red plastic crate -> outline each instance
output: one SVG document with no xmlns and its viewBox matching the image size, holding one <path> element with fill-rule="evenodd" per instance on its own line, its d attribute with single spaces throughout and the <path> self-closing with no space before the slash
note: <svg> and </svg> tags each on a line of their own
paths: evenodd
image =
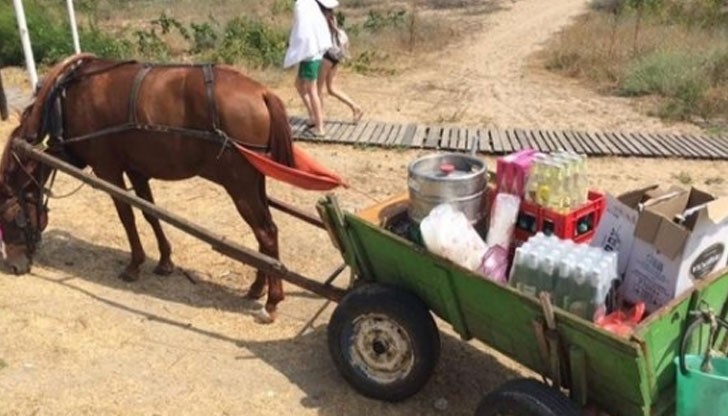
<svg viewBox="0 0 728 416">
<path fill-rule="evenodd" d="M 547 235 L 554 235 L 562 239 L 570 239 L 578 243 L 589 243 L 593 237 L 596 228 L 600 221 L 606 206 L 606 200 L 604 194 L 589 190 L 587 203 L 567 214 L 562 214 L 539 206 L 524 200 L 521 206 L 514 233 L 514 239 L 518 245 L 537 233 L 542 232 Z"/>
</svg>

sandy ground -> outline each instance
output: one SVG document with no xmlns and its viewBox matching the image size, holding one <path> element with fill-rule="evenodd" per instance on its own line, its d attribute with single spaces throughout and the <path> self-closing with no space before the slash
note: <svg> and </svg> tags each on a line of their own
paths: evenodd
<svg viewBox="0 0 728 416">
<path fill-rule="evenodd" d="M 443 323 L 443 354 L 435 374 L 423 391 L 401 404 L 388 404 L 366 399 L 354 392 L 336 372 L 326 350 L 325 327 L 332 305 L 315 321 L 313 330 L 297 335 L 324 301 L 289 285 L 279 320 L 271 326 L 256 324 L 251 313 L 261 305 L 240 299 L 255 272 L 218 254 L 194 239 L 166 226 L 179 270 L 165 279 L 152 274 L 156 249 L 152 233 L 138 215 L 140 229 L 149 257 L 140 282 L 127 284 L 115 278 L 128 259 L 127 243 L 109 197 L 86 186 L 71 197 L 51 201 L 50 223 L 32 273 L 22 277 L 0 274 L 0 415 L 152 415 L 183 414 L 236 415 L 469 415 L 482 396 L 508 379 L 530 373 L 478 342 L 462 342 Z M 666 126 L 642 115 L 626 100 L 604 97 L 533 68 L 531 56 L 538 46 L 583 9 L 584 0 L 551 0 L 547 8 L 538 0 L 507 2 L 503 10 L 482 17 L 485 29 L 458 47 L 423 59 L 422 67 L 392 78 L 368 78 L 346 73 L 341 78 L 342 86 L 364 104 L 370 118 L 381 120 L 428 121 L 465 107 L 461 123 L 491 123 L 509 127 L 578 128 L 681 131 L 694 129 L 684 125 Z M 304 144 L 314 157 L 347 177 L 353 188 L 337 192 L 346 209 L 356 210 L 406 190 L 406 163 L 425 153 Z M 720 194 L 728 192 L 723 177 L 728 168 L 727 162 L 591 159 L 591 186 L 616 193 L 651 183 L 691 183 Z M 175 183 L 153 182 L 158 204 L 219 233 L 255 248 L 255 241 L 223 191 L 199 179 Z M 281 259 L 291 268 L 322 280 L 340 261 L 326 234 L 283 215 L 274 214 L 281 231 Z M 270 194 L 311 211 L 320 195 L 271 182 Z M 292 114 L 301 110 L 292 89 L 281 86 L 276 90 L 289 101 Z M 61 174 L 55 191 L 60 194 L 75 189 L 77 182 Z M 339 104 L 331 105 L 331 117 L 349 115 Z M 0 137 L 6 137 L 14 122 L 0 123 Z M 445 399 L 448 407 L 440 411 L 433 405 L 437 399 Z M 437 61 L 449 66 L 445 72 L 430 65 Z M 193 284 L 182 271 L 194 277 Z"/>
</svg>

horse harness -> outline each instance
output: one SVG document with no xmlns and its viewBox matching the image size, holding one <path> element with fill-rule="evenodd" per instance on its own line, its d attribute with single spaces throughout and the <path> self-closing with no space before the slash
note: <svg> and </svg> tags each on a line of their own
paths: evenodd
<svg viewBox="0 0 728 416">
<path fill-rule="evenodd" d="M 214 94 L 215 79 L 212 64 L 156 64 L 144 63 L 134 77 L 128 104 L 128 118 L 125 123 L 103 129 L 83 135 L 69 138 L 65 138 L 63 133 L 63 108 L 62 101 L 68 86 L 83 79 L 106 73 L 121 66 L 139 63 L 136 61 L 125 61 L 111 64 L 107 67 L 86 73 L 76 74 L 77 66 L 72 68 L 65 74 L 59 77 L 49 95 L 48 99 L 44 104 L 43 115 L 44 123 L 53 141 L 64 145 L 93 139 L 113 134 L 135 130 L 173 134 L 210 141 L 221 145 L 221 152 L 231 147 L 232 138 L 221 129 L 219 115 Z M 177 67 L 199 68 L 203 73 L 206 95 L 212 127 L 208 130 L 202 130 L 176 126 L 145 123 L 138 120 L 137 111 L 139 94 L 144 81 L 152 70 L 159 67 Z M 236 140 L 239 145 L 258 151 L 267 151 L 269 147 L 243 142 Z"/>
</svg>

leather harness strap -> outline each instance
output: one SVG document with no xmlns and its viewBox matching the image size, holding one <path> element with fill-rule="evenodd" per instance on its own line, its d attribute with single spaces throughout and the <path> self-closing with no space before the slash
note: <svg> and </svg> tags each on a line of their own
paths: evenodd
<svg viewBox="0 0 728 416">
<path fill-rule="evenodd" d="M 137 107 L 137 103 L 138 99 L 139 91 L 144 80 L 151 70 L 152 66 L 148 64 L 144 64 L 142 68 L 136 74 L 133 82 L 129 102 L 129 123 L 133 125 L 138 125 Z"/>
<path fill-rule="evenodd" d="M 206 93 L 209 106 L 211 115 L 210 113 L 212 124 L 212 128 L 214 132 L 218 132 L 220 129 L 220 124 L 219 117 L 216 106 L 216 102 L 214 92 L 214 75 L 212 65 L 206 64 L 202 66 L 204 78 Z"/>
</svg>

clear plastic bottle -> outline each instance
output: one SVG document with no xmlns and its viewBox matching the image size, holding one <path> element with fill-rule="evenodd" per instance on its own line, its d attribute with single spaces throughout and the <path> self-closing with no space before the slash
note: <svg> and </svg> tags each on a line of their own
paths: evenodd
<svg viewBox="0 0 728 416">
<path fill-rule="evenodd" d="M 532 161 L 526 186 L 526 190 L 525 197 L 527 201 L 536 204 L 538 203 L 537 198 L 538 190 L 543 178 L 544 173 L 543 170 L 543 165 L 547 158 L 545 154 L 541 153 L 537 153 L 534 157 Z"/>
</svg>

